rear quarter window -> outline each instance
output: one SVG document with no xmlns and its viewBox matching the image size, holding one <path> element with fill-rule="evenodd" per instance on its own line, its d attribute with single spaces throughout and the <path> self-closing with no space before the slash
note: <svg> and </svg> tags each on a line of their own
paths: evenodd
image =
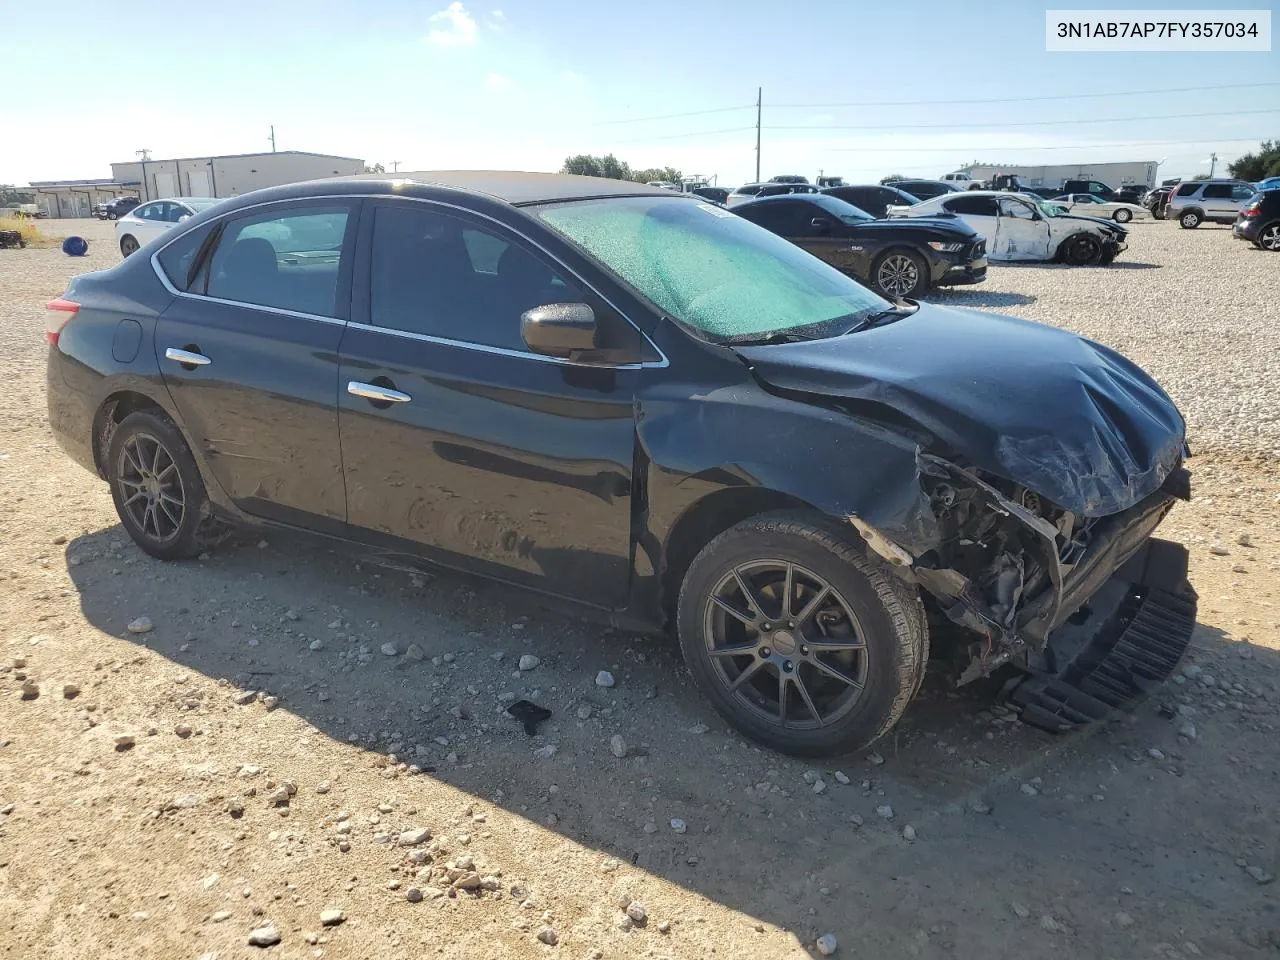
<svg viewBox="0 0 1280 960">
<path fill-rule="evenodd" d="M 191 268 L 196 256 L 215 224 L 206 224 L 185 233 L 163 248 L 156 257 L 161 269 L 169 281 L 176 289 L 184 291 L 191 289 Z"/>
</svg>

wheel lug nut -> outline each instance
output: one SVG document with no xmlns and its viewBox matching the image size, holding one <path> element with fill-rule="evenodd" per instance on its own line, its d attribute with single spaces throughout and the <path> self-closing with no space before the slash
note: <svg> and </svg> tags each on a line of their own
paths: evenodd
<svg viewBox="0 0 1280 960">
<path fill-rule="evenodd" d="M 793 668 L 793 664 L 791 660 L 784 661 L 783 668 L 785 672 L 791 672 Z"/>
<path fill-rule="evenodd" d="M 771 654 L 770 649 L 766 647 L 762 647 L 759 652 L 762 658 L 768 658 Z"/>
</svg>

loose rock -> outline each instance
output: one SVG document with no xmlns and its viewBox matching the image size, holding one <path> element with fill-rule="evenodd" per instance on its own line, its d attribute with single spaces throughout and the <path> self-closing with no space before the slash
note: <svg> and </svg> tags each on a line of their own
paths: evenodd
<svg viewBox="0 0 1280 960">
<path fill-rule="evenodd" d="M 320 914 L 320 921 L 322 926 L 329 927 L 336 926 L 342 924 L 346 918 L 343 910 L 336 908 L 323 910 Z"/>
<path fill-rule="evenodd" d="M 553 946 L 558 942 L 558 936 L 554 928 L 550 926 L 543 926 L 536 932 L 536 938 L 541 942 L 548 945 Z"/>
<path fill-rule="evenodd" d="M 399 846 L 415 846 L 424 842 L 430 838 L 430 832 L 428 828 L 414 828 L 401 833 L 398 839 Z"/>
<path fill-rule="evenodd" d="M 144 615 L 133 620 L 127 625 L 127 629 L 130 633 L 137 634 L 142 634 L 150 632 L 153 628 L 153 624 L 150 618 Z"/>
<path fill-rule="evenodd" d="M 645 923 L 647 918 L 647 913 L 645 907 L 641 902 L 632 900 L 627 906 L 625 910 L 626 915 L 637 925 L 641 925 Z"/>
<path fill-rule="evenodd" d="M 885 804 L 876 807 L 876 812 L 882 819 L 891 820 L 894 818 L 894 812 L 891 805 Z"/>
<path fill-rule="evenodd" d="M 21 700 L 28 701 L 38 698 L 40 692 L 38 684 L 33 680 L 28 679 L 23 682 L 20 695 Z"/>
<path fill-rule="evenodd" d="M 282 939 L 279 931 L 274 923 L 254 929 L 250 933 L 248 939 L 249 945 L 266 948 L 279 943 Z"/>
<path fill-rule="evenodd" d="M 916 831 L 913 826 L 908 824 L 904 827 L 902 832 L 903 838 L 909 842 L 915 841 L 917 837 Z"/>
<path fill-rule="evenodd" d="M 386 656 L 396 656 L 399 652 L 397 645 L 393 642 L 386 642 L 381 645 L 380 648 L 381 653 Z"/>
<path fill-rule="evenodd" d="M 611 688 L 615 686 L 615 680 L 613 676 L 609 671 L 602 670 L 598 672 L 595 680 L 595 684 L 600 687 Z"/>
<path fill-rule="evenodd" d="M 627 754 L 627 746 L 623 738 L 619 735 L 613 735 L 610 739 L 610 752 L 618 759 L 624 758 Z"/>
<path fill-rule="evenodd" d="M 537 668 L 541 662 L 540 658 L 531 654 L 526 654 L 521 656 L 518 662 L 518 669 L 523 672 L 531 671 Z"/>
<path fill-rule="evenodd" d="M 670 825 L 673 831 L 679 834 L 682 834 L 686 832 L 687 826 L 684 820 L 679 818 L 674 818 L 670 820 Z"/>
<path fill-rule="evenodd" d="M 838 942 L 834 933 L 827 933 L 817 938 L 815 942 L 815 947 L 821 956 L 831 956 L 838 950 Z"/>
<path fill-rule="evenodd" d="M 62 692 L 65 699 L 73 699 L 80 695 L 81 689 L 78 684 L 72 683 L 65 683 L 62 688 Z"/>
</svg>

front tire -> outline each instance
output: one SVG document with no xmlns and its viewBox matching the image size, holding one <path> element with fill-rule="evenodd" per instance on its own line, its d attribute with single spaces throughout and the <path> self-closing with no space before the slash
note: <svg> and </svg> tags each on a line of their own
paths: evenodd
<svg viewBox="0 0 1280 960">
<path fill-rule="evenodd" d="M 927 628 L 919 594 L 866 554 L 853 534 L 821 517 L 778 512 L 751 518 L 715 537 L 695 558 L 684 580 L 678 601 L 677 626 L 683 655 L 697 685 L 718 712 L 746 737 L 785 753 L 803 756 L 842 754 L 864 748 L 885 734 L 899 720 L 923 678 L 928 652 Z"/>
<path fill-rule="evenodd" d="M 1102 249 L 1101 241 L 1091 234 L 1081 233 L 1067 239 L 1063 244 L 1061 251 L 1061 258 L 1065 263 L 1075 266 L 1084 266 L 1098 263 L 1101 259 Z"/>
<path fill-rule="evenodd" d="M 1255 244 L 1261 249 L 1276 252 L 1280 252 L 1280 222 L 1276 222 L 1263 227 L 1259 232 Z"/>
<path fill-rule="evenodd" d="M 1188 211 L 1181 214 L 1179 221 L 1180 226 L 1185 229 L 1194 229 L 1199 226 L 1203 219 L 1196 211 Z"/>
<path fill-rule="evenodd" d="M 140 245 L 136 238 L 129 234 L 125 234 L 120 241 L 120 249 L 123 257 L 127 258 L 138 250 Z"/>
<path fill-rule="evenodd" d="M 899 248 L 887 251 L 874 264 L 871 277 L 873 290 L 892 300 L 907 298 L 915 299 L 928 291 L 930 282 L 929 269 L 924 259 L 913 251 Z"/>
<path fill-rule="evenodd" d="M 184 439 L 175 425 L 157 409 L 134 412 L 123 419 L 111 436 L 104 461 L 115 507 L 125 529 L 137 545 L 152 556 L 165 560 L 185 559 L 196 555 L 203 549 L 202 529 L 207 519 L 207 498 L 203 479 Z"/>
<path fill-rule="evenodd" d="M 1133 215 L 1131 211 L 1123 209 L 1115 211 L 1113 218 L 1117 223 L 1127 223 L 1132 219 Z"/>
</svg>

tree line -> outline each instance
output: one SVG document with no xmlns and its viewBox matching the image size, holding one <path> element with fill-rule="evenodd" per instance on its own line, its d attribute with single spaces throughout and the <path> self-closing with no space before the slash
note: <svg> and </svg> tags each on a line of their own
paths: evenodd
<svg viewBox="0 0 1280 960">
<path fill-rule="evenodd" d="M 620 160 L 611 153 L 603 156 L 583 154 L 572 156 L 566 159 L 561 169 L 561 173 L 591 176 L 645 183 L 653 181 L 666 181 L 678 183 L 683 178 L 680 170 L 671 166 L 637 169 L 633 169 L 625 160 Z"/>
<path fill-rule="evenodd" d="M 1274 176 L 1280 176 L 1280 140 L 1269 140 L 1261 143 L 1259 151 L 1247 153 L 1228 165 L 1228 172 L 1235 178 L 1250 182 L 1255 182 Z"/>
</svg>

